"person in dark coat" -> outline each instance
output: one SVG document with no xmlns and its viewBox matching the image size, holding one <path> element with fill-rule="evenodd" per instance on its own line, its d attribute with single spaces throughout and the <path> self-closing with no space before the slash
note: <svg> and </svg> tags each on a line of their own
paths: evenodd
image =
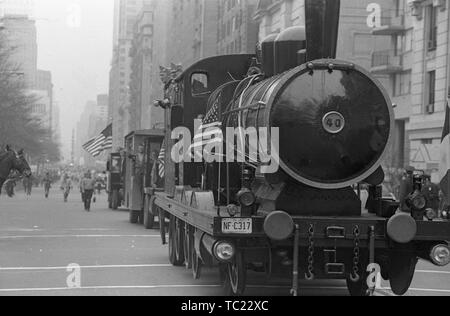
<svg viewBox="0 0 450 316">
<path fill-rule="evenodd" d="M 404 212 L 408 212 L 409 208 L 406 204 L 406 198 L 412 193 L 413 189 L 413 175 L 415 170 L 416 169 L 412 167 L 408 167 L 405 169 L 405 173 L 400 182 L 399 198 L 400 202 L 400 210 Z"/>
</svg>

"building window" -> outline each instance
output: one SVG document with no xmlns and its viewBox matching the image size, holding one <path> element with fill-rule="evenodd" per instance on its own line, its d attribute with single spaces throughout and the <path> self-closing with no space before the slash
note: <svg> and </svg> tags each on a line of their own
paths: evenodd
<svg viewBox="0 0 450 316">
<path fill-rule="evenodd" d="M 425 111 L 429 114 L 433 114 L 434 112 L 435 97 L 436 79 L 436 73 L 435 71 L 431 71 L 427 73 L 426 78 L 427 98 L 426 103 L 426 107 Z"/>
<path fill-rule="evenodd" d="M 433 6 L 434 5 L 429 5 L 427 11 L 429 12 L 428 17 L 428 24 L 427 45 L 428 51 L 435 51 L 437 47 L 437 40 L 438 24 L 437 20 L 438 14 L 438 8 Z"/>
<path fill-rule="evenodd" d="M 421 142 L 423 145 L 432 145 L 433 143 L 433 139 L 422 139 Z"/>
<path fill-rule="evenodd" d="M 411 90 L 411 72 L 407 72 L 403 73 L 397 74 L 394 77 L 394 96 L 401 96 L 410 94 Z"/>
</svg>

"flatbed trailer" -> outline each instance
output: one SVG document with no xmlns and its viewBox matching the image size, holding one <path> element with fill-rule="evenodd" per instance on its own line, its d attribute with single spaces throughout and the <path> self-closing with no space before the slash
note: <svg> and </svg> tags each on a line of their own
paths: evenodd
<svg viewBox="0 0 450 316">
<path fill-rule="evenodd" d="M 388 233 L 389 219 L 365 212 L 362 216 L 352 217 L 317 217 L 291 216 L 294 229 L 288 237 L 278 241 L 269 238 L 265 228 L 270 214 L 262 212 L 250 217 L 230 216 L 226 206 L 215 207 L 212 192 L 204 192 L 189 188 L 177 187 L 175 194 L 171 195 L 164 192 L 155 192 L 152 211 L 159 216 L 161 224 L 169 220 L 168 233 L 165 225 L 160 225 L 161 235 L 163 244 L 167 243 L 165 234 L 169 233 L 169 255 L 171 263 L 176 266 L 184 265 L 192 270 L 194 278 L 200 278 L 202 265 L 219 267 L 227 294 L 234 295 L 244 293 L 246 285 L 246 274 L 249 269 L 266 274 L 267 278 L 282 277 L 293 280 L 292 289 L 293 293 L 298 293 L 298 280 L 331 279 L 349 279 L 349 274 L 355 273 L 364 283 L 370 272 L 363 269 L 371 264 L 386 265 L 386 257 L 394 258 L 398 261 L 407 260 L 398 249 L 396 243 L 391 240 Z M 447 240 L 450 229 L 450 222 L 441 220 L 427 221 L 416 221 L 417 227 L 414 239 L 410 242 L 411 248 L 416 242 L 421 244 L 438 240 Z M 231 263 L 220 259 L 215 250 L 217 246 L 224 243 L 231 244 L 236 253 Z M 355 262 L 340 261 L 341 254 L 353 252 Z M 429 253 L 423 253 L 423 259 L 429 260 Z M 348 287 L 352 295 L 359 290 Z M 284 229 L 287 227 L 279 222 L 277 224 Z M 322 261 L 323 265 L 318 265 L 314 263 Z M 378 272 L 389 270 L 385 267 Z M 362 286 L 362 291 L 366 292 L 366 287 Z M 388 280 L 389 275 L 382 275 Z M 411 263 L 415 268 L 416 261 Z M 391 271 L 396 268 L 393 264 Z"/>
</svg>

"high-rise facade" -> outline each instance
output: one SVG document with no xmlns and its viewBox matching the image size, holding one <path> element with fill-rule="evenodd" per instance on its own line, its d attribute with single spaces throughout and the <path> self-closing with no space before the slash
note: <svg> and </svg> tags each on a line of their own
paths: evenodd
<svg viewBox="0 0 450 316">
<path fill-rule="evenodd" d="M 217 51 L 218 55 L 247 53 L 251 54 L 255 53 L 256 47 L 258 40 L 258 24 L 254 21 L 253 16 L 256 10 L 257 0 L 237 1 L 239 0 L 218 0 L 218 25 L 217 36 L 218 40 L 217 47 Z"/>
<path fill-rule="evenodd" d="M 35 7 L 35 1 L 33 0 L 1 0 L 0 3 L 0 16 L 11 15 L 33 16 L 34 15 Z"/>
<path fill-rule="evenodd" d="M 140 12 L 145 5 L 150 5 L 152 0 L 116 0 L 115 7 L 113 45 L 113 58 L 111 66 L 110 79 L 110 96 L 109 115 L 113 125 L 113 145 L 114 149 L 123 146 L 124 136 L 131 130 L 130 123 L 130 90 L 131 62 L 130 51 L 132 43 L 135 25 Z"/>
<path fill-rule="evenodd" d="M 2 31 L 6 36 L 8 43 L 13 49 L 10 61 L 18 67 L 18 72 L 23 74 L 27 87 L 31 89 L 35 88 L 36 84 L 37 68 L 37 34 L 35 21 L 30 19 L 27 15 L 5 15 L 1 20 L 3 27 Z"/>
<path fill-rule="evenodd" d="M 205 0 L 169 0 L 169 11 L 167 17 L 168 24 L 167 35 L 167 63 L 181 64 L 184 69 L 201 59 L 217 55 L 217 47 L 218 11 L 219 7 L 217 1 Z"/>
<path fill-rule="evenodd" d="M 375 28 L 373 34 L 382 37 L 387 37 L 391 40 L 389 50 L 376 50 L 373 54 L 372 73 L 382 73 L 389 78 L 388 86 L 393 100 L 396 105 L 397 137 L 399 143 L 404 142 L 404 163 L 426 171 L 432 175 L 434 182 L 438 182 L 438 170 L 440 158 L 440 145 L 445 116 L 445 109 L 449 92 L 449 60 L 450 56 L 449 33 L 450 14 L 448 1 L 440 0 L 433 1 L 417 0 L 391 0 L 387 6 L 383 8 L 383 18 L 381 27 Z"/>
<path fill-rule="evenodd" d="M 145 6 L 142 10 L 135 25 L 134 36 L 130 53 L 132 61 L 132 67 L 130 87 L 130 106 L 131 110 L 130 121 L 130 126 L 132 130 L 150 129 L 159 127 L 163 121 L 163 111 L 153 106 L 153 101 L 157 98 L 153 93 L 153 85 L 160 86 L 158 83 L 159 79 L 159 70 L 158 61 L 155 55 L 155 22 L 155 3 L 150 6 Z"/>
<path fill-rule="evenodd" d="M 48 99 L 49 104 L 48 113 L 48 119 L 49 123 L 48 125 L 51 131 L 53 137 L 54 132 L 53 128 L 54 124 L 54 111 L 53 107 L 54 105 L 53 90 L 52 75 L 50 71 L 38 70 L 36 72 L 35 86 L 35 90 L 40 91 L 44 95 L 46 94 L 45 98 Z"/>
</svg>

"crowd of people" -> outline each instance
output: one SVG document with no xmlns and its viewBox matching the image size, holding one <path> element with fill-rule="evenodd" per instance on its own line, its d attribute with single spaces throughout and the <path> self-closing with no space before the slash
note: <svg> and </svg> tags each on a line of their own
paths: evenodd
<svg viewBox="0 0 450 316">
<path fill-rule="evenodd" d="M 96 195 L 100 195 L 104 189 L 106 191 L 106 172 L 98 173 L 95 171 L 90 171 L 63 169 L 51 169 L 38 174 L 35 174 L 28 178 L 24 178 L 20 181 L 18 177 L 10 176 L 10 180 L 6 183 L 4 189 L 7 194 L 11 198 L 15 196 L 16 187 L 21 183 L 25 195 L 28 197 L 32 196 L 33 192 L 33 188 L 44 188 L 44 196 L 47 200 L 50 196 L 53 188 L 59 188 L 62 193 L 62 199 L 66 204 L 69 200 L 69 196 L 74 189 L 78 188 L 80 192 L 85 211 L 90 211 L 92 202 L 96 200 Z"/>
</svg>

